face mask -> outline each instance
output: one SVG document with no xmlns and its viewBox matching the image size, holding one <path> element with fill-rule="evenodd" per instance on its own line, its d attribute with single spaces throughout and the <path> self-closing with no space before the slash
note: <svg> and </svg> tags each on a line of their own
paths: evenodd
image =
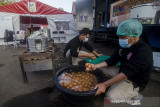
<svg viewBox="0 0 160 107">
<path fill-rule="evenodd" d="M 132 44 L 133 42 L 132 40 L 132 43 L 128 44 L 128 41 L 130 37 L 127 39 L 119 39 L 119 45 L 123 48 L 129 48 Z"/>
<path fill-rule="evenodd" d="M 88 39 L 90 38 L 86 38 L 82 41 L 84 42 L 88 42 Z"/>
</svg>

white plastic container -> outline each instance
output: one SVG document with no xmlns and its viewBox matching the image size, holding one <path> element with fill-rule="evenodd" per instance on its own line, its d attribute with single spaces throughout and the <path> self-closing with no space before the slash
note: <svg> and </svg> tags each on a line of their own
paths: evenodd
<svg viewBox="0 0 160 107">
<path fill-rule="evenodd" d="M 39 36 L 32 38 L 28 38 L 29 50 L 31 52 L 47 52 L 48 50 L 48 38 L 45 36 Z"/>
</svg>

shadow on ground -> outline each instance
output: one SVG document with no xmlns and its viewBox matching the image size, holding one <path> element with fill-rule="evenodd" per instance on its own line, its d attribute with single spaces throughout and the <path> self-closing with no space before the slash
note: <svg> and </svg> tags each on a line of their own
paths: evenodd
<svg viewBox="0 0 160 107">
<path fill-rule="evenodd" d="M 72 105 L 65 101 L 61 95 L 61 94 L 58 90 L 57 92 L 57 88 L 55 86 L 53 87 L 49 87 L 42 89 L 38 91 L 23 95 L 19 96 L 16 97 L 6 102 L 3 106 L 4 107 L 80 107 L 82 106 L 76 106 Z M 92 104 L 84 106 L 83 107 L 102 107 L 103 105 L 92 103 Z M 99 103 L 103 104 L 103 96 L 98 96 L 101 97 L 101 101 Z M 98 99 L 99 101 L 99 98 L 97 98 L 94 100 Z"/>
<path fill-rule="evenodd" d="M 50 102 L 53 102 L 49 100 L 49 94 L 53 93 L 54 89 L 53 87 L 50 87 L 34 92 L 20 96 L 18 96 L 8 101 L 4 104 L 4 107 L 52 107 L 52 103 Z"/>
<path fill-rule="evenodd" d="M 0 64 L 0 67 L 6 66 L 4 64 Z"/>
</svg>

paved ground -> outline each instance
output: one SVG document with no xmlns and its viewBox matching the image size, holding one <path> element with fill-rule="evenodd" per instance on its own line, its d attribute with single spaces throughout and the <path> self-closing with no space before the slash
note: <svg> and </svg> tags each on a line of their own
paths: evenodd
<svg viewBox="0 0 160 107">
<path fill-rule="evenodd" d="M 2 107 L 2 104 L 7 101 L 13 98 L 14 97 L 19 96 L 21 95 L 30 93 L 49 86 L 52 86 L 53 84 L 51 80 L 52 76 L 52 71 L 42 72 L 35 72 L 27 73 L 29 81 L 29 83 L 24 85 L 19 62 L 17 55 L 24 51 L 26 49 L 24 48 L 18 48 L 18 52 L 15 53 L 13 49 L 13 47 L 7 47 L 7 48 L 4 52 L 2 45 L 0 48 L 0 107 Z"/>
<path fill-rule="evenodd" d="M 72 106 L 63 100 L 62 100 L 60 95 L 57 99 L 56 96 L 60 94 L 58 92 L 54 86 L 52 80 L 53 76 L 53 72 L 52 71 L 34 72 L 27 73 L 29 82 L 28 84 L 24 84 L 23 82 L 19 61 L 17 55 L 21 53 L 26 49 L 21 47 L 16 51 L 14 51 L 13 47 L 7 47 L 5 51 L 4 51 L 2 46 L 0 46 L 0 107 L 50 107 L 55 106 L 59 107 L 68 106 Z M 160 73 L 152 72 L 151 78 L 149 83 L 144 91 L 142 92 L 143 96 L 148 97 L 160 97 Z M 98 43 L 94 44 L 92 43 L 93 47 L 100 53 L 106 54 L 107 55 L 111 55 L 116 46 L 110 43 Z M 90 105 L 94 107 L 99 107 L 103 106 L 103 95 L 98 97 L 97 97 L 93 105 Z M 59 44 L 58 43 L 57 47 L 61 48 L 63 51 L 65 44 Z M 70 65 L 67 63 L 63 63 L 65 64 L 61 64 L 61 65 L 58 69 L 62 67 Z"/>
</svg>

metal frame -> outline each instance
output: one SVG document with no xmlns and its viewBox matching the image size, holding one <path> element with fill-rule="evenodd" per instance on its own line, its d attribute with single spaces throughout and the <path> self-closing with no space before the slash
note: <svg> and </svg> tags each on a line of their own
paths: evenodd
<svg viewBox="0 0 160 107">
<path fill-rule="evenodd" d="M 54 60 L 54 49 L 51 50 L 47 51 L 49 52 L 41 53 L 32 53 L 28 52 L 28 50 L 23 53 L 20 55 L 19 56 L 20 65 L 23 78 L 24 83 L 28 83 L 27 73 L 26 72 L 24 68 L 24 62 L 26 59 L 30 59 L 31 57 L 31 60 L 37 60 L 33 58 L 35 57 L 37 58 L 41 58 L 42 56 L 46 58 L 46 59 L 50 59 L 51 57 L 52 61 L 52 69 L 56 68 L 53 66 L 55 65 Z"/>
</svg>

